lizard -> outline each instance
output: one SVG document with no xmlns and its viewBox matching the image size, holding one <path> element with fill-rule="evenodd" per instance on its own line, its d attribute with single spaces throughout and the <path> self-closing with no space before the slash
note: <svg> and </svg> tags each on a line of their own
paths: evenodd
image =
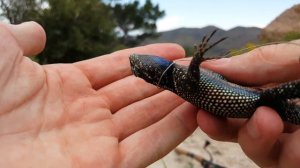
<svg viewBox="0 0 300 168">
<path fill-rule="evenodd" d="M 296 104 L 294 100 L 300 97 L 300 79 L 284 83 L 264 89 L 256 89 L 251 87 L 239 85 L 229 81 L 223 76 L 210 70 L 199 67 L 200 63 L 211 58 L 205 58 L 204 56 L 207 51 L 227 38 L 222 38 L 210 45 L 209 42 L 210 40 L 216 32 L 216 29 L 208 36 L 204 36 L 201 43 L 196 47 L 196 51 L 189 65 L 189 66 L 180 65 L 161 57 L 153 55 L 130 54 L 129 58 L 131 69 L 134 75 L 145 80 L 147 82 L 172 92 L 176 94 L 197 107 L 205 110 L 219 117 L 234 118 L 250 118 L 255 111 L 260 106 L 268 106 L 276 110 L 282 119 L 283 121 L 295 124 L 300 124 L 300 106 Z"/>
</svg>

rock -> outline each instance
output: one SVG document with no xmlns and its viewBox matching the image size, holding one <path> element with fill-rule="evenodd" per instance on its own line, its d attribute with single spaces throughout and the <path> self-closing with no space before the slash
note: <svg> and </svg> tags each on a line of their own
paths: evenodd
<svg viewBox="0 0 300 168">
<path fill-rule="evenodd" d="M 300 4 L 296 5 L 295 5 L 291 8 L 285 11 L 276 18 L 269 24 L 263 29 L 261 36 L 262 39 L 268 41 L 279 41 L 283 40 L 288 33 L 299 33 L 300 35 Z"/>
</svg>

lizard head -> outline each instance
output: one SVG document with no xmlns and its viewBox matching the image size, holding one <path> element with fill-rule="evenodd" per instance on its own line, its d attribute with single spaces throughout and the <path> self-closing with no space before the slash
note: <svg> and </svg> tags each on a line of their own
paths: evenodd
<svg viewBox="0 0 300 168">
<path fill-rule="evenodd" d="M 143 79 L 147 82 L 162 88 L 167 89 L 172 91 L 174 86 L 173 83 L 172 68 L 173 70 L 173 62 L 165 59 L 161 57 L 150 55 L 144 55 L 134 54 L 129 57 L 131 68 L 132 71 L 134 75 Z"/>
</svg>

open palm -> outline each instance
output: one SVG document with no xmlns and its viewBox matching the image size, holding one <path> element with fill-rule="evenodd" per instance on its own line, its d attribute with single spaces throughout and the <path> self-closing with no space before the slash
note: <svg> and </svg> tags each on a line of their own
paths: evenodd
<svg viewBox="0 0 300 168">
<path fill-rule="evenodd" d="M 45 38 L 43 30 L 34 23 L 25 23 L 17 26 L 0 24 L 1 47 L 0 60 L 0 88 L 1 92 L 0 99 L 0 167 L 143 167 L 162 157 L 196 129 L 196 109 L 168 91 L 162 91 L 131 75 L 128 57 L 131 53 L 150 53 L 164 56 L 171 60 L 184 56 L 183 50 L 178 46 L 169 44 L 153 45 L 120 51 L 109 55 L 73 64 L 57 64 L 41 66 L 22 55 L 31 55 L 39 52 L 44 48 Z"/>
</svg>

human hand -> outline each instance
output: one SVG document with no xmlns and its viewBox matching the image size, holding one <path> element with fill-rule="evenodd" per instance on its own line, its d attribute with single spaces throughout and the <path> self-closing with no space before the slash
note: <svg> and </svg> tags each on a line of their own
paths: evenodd
<svg viewBox="0 0 300 168">
<path fill-rule="evenodd" d="M 1 91 L 0 100 L 0 167 L 144 167 L 165 155 L 194 131 L 196 127 L 196 110 L 193 106 L 167 91 L 163 91 L 131 75 L 128 56 L 133 53 L 145 53 L 159 55 L 172 59 L 184 57 L 183 49 L 176 45 L 166 44 L 152 45 L 119 51 L 108 55 L 72 64 L 57 64 L 41 66 L 22 55 L 33 55 L 38 53 L 44 48 L 46 37 L 43 29 L 35 23 L 29 22 L 17 26 L 0 24 L 1 51 L 0 58 L 0 87 Z"/>
<path fill-rule="evenodd" d="M 292 124 L 283 123 L 277 112 L 270 108 L 266 107 L 259 107 L 249 120 L 239 119 L 229 119 L 219 118 L 201 110 L 198 113 L 197 118 L 198 124 L 203 131 L 216 140 L 238 142 L 245 153 L 249 157 L 258 165 L 262 167 L 299 167 L 300 161 L 300 127 Z M 203 62 L 202 66 L 212 70 L 223 75 L 228 79 L 237 83 L 247 84 L 260 86 L 264 84 L 285 82 L 291 80 L 295 80 L 300 78 L 300 41 L 293 41 L 299 45 L 293 44 L 284 44 L 272 45 L 258 48 L 250 52 L 239 56 L 217 60 Z"/>
</svg>

